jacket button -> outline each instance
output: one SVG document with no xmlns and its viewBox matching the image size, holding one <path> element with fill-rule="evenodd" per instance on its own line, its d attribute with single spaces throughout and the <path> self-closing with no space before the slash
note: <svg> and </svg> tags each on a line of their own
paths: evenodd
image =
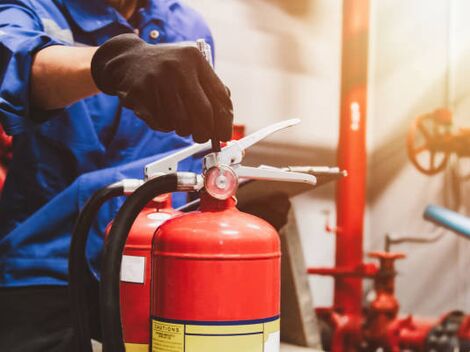
<svg viewBox="0 0 470 352">
<path fill-rule="evenodd" d="M 152 30 L 150 33 L 150 38 L 155 40 L 156 39 L 160 36 L 160 32 L 156 30 Z"/>
</svg>

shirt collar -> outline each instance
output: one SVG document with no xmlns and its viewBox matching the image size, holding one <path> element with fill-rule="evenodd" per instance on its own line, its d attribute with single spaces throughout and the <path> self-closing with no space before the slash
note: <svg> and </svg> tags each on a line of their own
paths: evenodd
<svg viewBox="0 0 470 352">
<path fill-rule="evenodd" d="M 129 26 L 128 22 L 112 7 L 107 4 L 105 0 L 64 0 L 63 2 L 68 12 L 76 24 L 85 32 L 92 32 L 100 29 L 117 22 Z M 173 5 L 180 2 L 177 0 L 148 0 L 148 4 L 144 8 L 139 10 L 141 14 L 143 22 L 147 22 L 151 19 L 158 20 L 165 22 L 170 11 Z"/>
</svg>

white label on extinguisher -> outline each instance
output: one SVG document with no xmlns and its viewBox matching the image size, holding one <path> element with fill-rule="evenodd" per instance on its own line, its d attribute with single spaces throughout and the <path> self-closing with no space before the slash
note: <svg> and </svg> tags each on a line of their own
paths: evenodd
<svg viewBox="0 0 470 352">
<path fill-rule="evenodd" d="M 268 334 L 265 337 L 266 340 L 264 346 L 264 352 L 280 352 L 280 333 L 279 331 L 275 331 Z"/>
<path fill-rule="evenodd" d="M 145 278 L 145 257 L 135 256 L 123 255 L 122 259 L 121 272 L 121 281 L 127 282 L 131 283 L 144 284 Z"/>
</svg>

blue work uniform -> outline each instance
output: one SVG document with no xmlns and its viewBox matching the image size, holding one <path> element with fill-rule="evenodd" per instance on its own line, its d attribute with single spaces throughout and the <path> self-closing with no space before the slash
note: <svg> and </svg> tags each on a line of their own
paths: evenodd
<svg viewBox="0 0 470 352">
<path fill-rule="evenodd" d="M 50 45 L 86 46 L 98 46 L 117 34 L 134 32 L 151 44 L 191 41 L 202 38 L 213 44 L 209 29 L 199 14 L 177 0 L 150 0 L 128 21 L 103 0 L 1 0 L 0 5 L 0 121 L 7 133 L 14 136 L 13 156 L 5 186 L 0 201 L 0 287 L 11 287 L 42 285 L 67 285 L 67 259 L 72 229 L 79 211 L 87 200 L 96 190 L 124 178 L 142 178 L 144 165 L 192 142 L 190 138 L 181 138 L 175 134 L 153 131 L 131 111 L 122 107 L 117 97 L 100 94 L 82 100 L 66 108 L 52 111 L 41 111 L 31 104 L 29 87 L 33 54 Z M 115 199 L 104 206 L 92 231 L 87 248 L 89 259 L 94 268 L 98 267 L 100 253 L 102 249 L 104 228 L 116 213 L 124 199 Z M 190 159 L 183 163 L 183 170 L 196 170 L 200 162 Z M 174 201 L 181 203 L 182 197 Z"/>
</svg>

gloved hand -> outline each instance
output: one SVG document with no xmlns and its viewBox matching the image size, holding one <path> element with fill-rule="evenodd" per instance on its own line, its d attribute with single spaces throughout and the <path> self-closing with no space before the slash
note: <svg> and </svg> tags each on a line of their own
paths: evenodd
<svg viewBox="0 0 470 352">
<path fill-rule="evenodd" d="M 232 132 L 233 108 L 229 94 L 224 85 L 196 47 L 173 44 L 149 45 L 134 34 L 123 34 L 110 39 L 97 50 L 92 60 L 91 66 L 93 79 L 100 90 L 107 94 L 119 96 L 124 106 L 131 109 L 153 129 L 167 132 L 173 131 L 182 136 L 192 135 L 194 140 L 200 144 L 214 137 L 222 141 L 229 141 Z"/>
</svg>

